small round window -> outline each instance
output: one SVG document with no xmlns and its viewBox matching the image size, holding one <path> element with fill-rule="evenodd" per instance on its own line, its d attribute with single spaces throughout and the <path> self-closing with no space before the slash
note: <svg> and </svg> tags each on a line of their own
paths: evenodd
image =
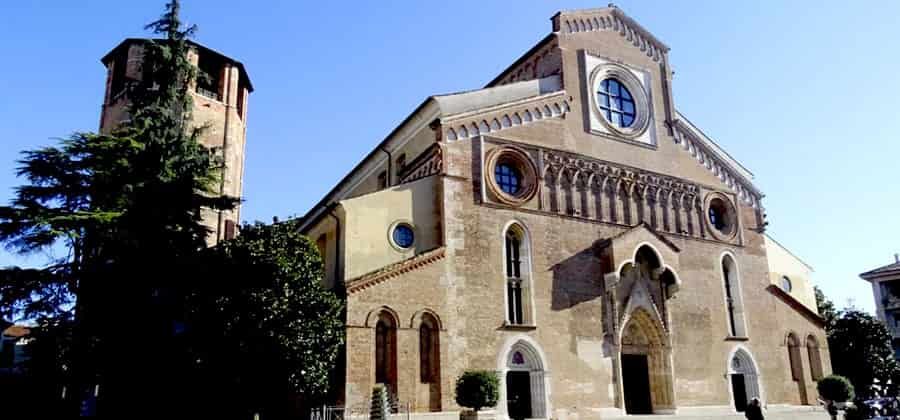
<svg viewBox="0 0 900 420">
<path fill-rule="evenodd" d="M 496 183 L 502 191 L 512 196 L 516 196 L 520 192 L 522 185 L 522 177 L 520 172 L 514 165 L 509 162 L 502 162 L 495 165 L 494 177 Z"/>
<path fill-rule="evenodd" d="M 501 147 L 491 151 L 487 156 L 485 171 L 486 185 L 496 200 L 509 205 L 521 205 L 533 197 L 537 189 L 537 177 L 535 168 L 526 152 L 513 147 Z"/>
<path fill-rule="evenodd" d="M 606 78 L 600 84 L 597 93 L 597 100 L 599 109 L 609 123 L 617 127 L 624 128 L 631 127 L 634 123 L 636 118 L 635 101 L 630 91 L 619 80 L 612 78 Z"/>
<path fill-rule="evenodd" d="M 781 281 L 781 285 L 782 289 L 786 292 L 791 292 L 792 290 L 792 283 L 789 277 L 785 276 L 782 276 Z"/>
<path fill-rule="evenodd" d="M 729 201 L 720 197 L 714 197 L 709 202 L 707 209 L 707 214 L 709 225 L 716 233 L 729 237 L 735 232 L 735 216 L 733 208 Z"/>
<path fill-rule="evenodd" d="M 392 238 L 395 245 L 401 248 L 409 248 L 413 245 L 414 239 L 414 234 L 413 230 L 411 226 L 407 224 L 399 224 L 394 227 L 392 234 Z"/>
<path fill-rule="evenodd" d="M 725 217 L 725 212 L 723 208 L 716 206 L 711 206 L 708 211 L 708 215 L 710 223 L 714 228 L 720 231 L 724 230 L 726 228 Z"/>
</svg>

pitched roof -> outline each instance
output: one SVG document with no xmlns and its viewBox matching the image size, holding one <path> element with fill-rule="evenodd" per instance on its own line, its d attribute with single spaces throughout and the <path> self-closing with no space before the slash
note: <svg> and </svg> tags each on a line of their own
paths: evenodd
<svg viewBox="0 0 900 420">
<path fill-rule="evenodd" d="M 495 107 L 524 100 L 537 99 L 561 92 L 561 79 L 557 74 L 540 79 L 527 80 L 489 88 L 429 96 L 376 146 L 316 204 L 300 219 L 300 231 L 305 231 L 322 213 L 326 208 L 343 199 L 353 179 L 362 175 L 366 166 L 375 162 L 377 157 L 384 159 L 384 151 L 389 145 L 399 141 L 401 145 L 410 136 L 412 128 L 422 124 L 427 124 L 439 118 L 453 118 Z"/>
<path fill-rule="evenodd" d="M 898 261 L 884 266 L 882 266 L 874 269 L 860 274 L 861 278 L 868 280 L 880 277 L 888 276 L 893 275 L 900 275 L 900 261 Z"/>
</svg>

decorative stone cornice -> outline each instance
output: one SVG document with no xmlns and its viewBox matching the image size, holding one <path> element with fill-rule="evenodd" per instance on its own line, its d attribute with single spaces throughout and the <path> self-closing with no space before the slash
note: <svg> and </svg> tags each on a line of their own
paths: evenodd
<svg viewBox="0 0 900 420">
<path fill-rule="evenodd" d="M 559 13 L 552 18 L 554 31 L 565 35 L 598 31 L 612 31 L 616 32 L 655 61 L 665 60 L 666 55 L 670 49 L 648 31 L 616 7 L 609 7 L 600 9 L 593 9 Z"/>
<path fill-rule="evenodd" d="M 486 86 L 491 87 L 527 80 L 546 77 L 552 75 L 562 73 L 562 61 L 561 52 L 556 37 L 551 35 L 525 54 L 502 73 Z"/>
<path fill-rule="evenodd" d="M 378 270 L 371 272 L 350 280 L 346 282 L 346 290 L 348 294 L 352 294 L 381 283 L 388 280 L 421 268 L 445 257 L 445 247 L 439 247 L 407 259 L 384 267 Z"/>
<path fill-rule="evenodd" d="M 658 198 L 662 188 L 670 194 L 674 192 L 694 198 L 700 193 L 700 186 L 678 178 L 604 161 L 559 151 L 544 149 L 542 153 L 542 160 L 544 164 L 541 175 L 545 177 L 548 172 L 559 174 L 567 172 L 570 182 L 583 178 L 585 185 L 602 187 L 601 183 L 612 184 L 628 184 L 630 193 L 637 194 L 642 198 L 655 192 Z M 655 191 L 646 187 L 656 187 Z"/>
<path fill-rule="evenodd" d="M 399 183 L 402 184 L 415 181 L 423 178 L 441 173 L 442 169 L 442 150 L 436 142 L 423 152 L 402 171 Z"/>
<path fill-rule="evenodd" d="M 569 100 L 564 90 L 556 92 L 522 100 L 451 116 L 441 119 L 441 124 L 444 128 L 443 138 L 449 141 L 461 140 L 499 131 L 509 128 L 529 124 L 547 118 L 561 118 L 570 111 Z"/>
<path fill-rule="evenodd" d="M 755 188 L 750 180 L 733 168 L 731 164 L 727 162 L 701 138 L 683 120 L 676 120 L 673 125 L 674 131 L 674 141 L 693 156 L 699 163 L 705 167 L 736 193 L 741 200 L 754 208 L 761 208 L 761 200 L 764 196 L 761 191 Z"/>
</svg>

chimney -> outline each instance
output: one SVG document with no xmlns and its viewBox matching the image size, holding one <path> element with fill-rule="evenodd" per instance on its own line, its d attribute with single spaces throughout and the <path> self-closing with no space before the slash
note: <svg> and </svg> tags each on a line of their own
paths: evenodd
<svg viewBox="0 0 900 420">
<path fill-rule="evenodd" d="M 900 263 L 900 254 L 896 253 L 894 255 L 895 259 L 895 263 Z"/>
</svg>

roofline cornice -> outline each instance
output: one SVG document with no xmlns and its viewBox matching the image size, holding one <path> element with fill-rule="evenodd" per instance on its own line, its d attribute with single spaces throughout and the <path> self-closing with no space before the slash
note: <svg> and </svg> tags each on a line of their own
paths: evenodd
<svg viewBox="0 0 900 420">
<path fill-rule="evenodd" d="M 859 275 L 859 277 L 863 279 L 871 282 L 873 280 L 885 280 L 883 279 L 892 280 L 896 279 L 900 281 L 900 269 L 897 270 L 889 271 L 882 273 L 874 273 L 866 272 Z"/>
<path fill-rule="evenodd" d="M 243 63 L 240 61 L 218 51 L 191 40 L 186 40 L 187 44 L 194 48 L 201 49 L 220 56 L 227 60 L 238 68 L 241 73 L 246 80 L 248 89 L 252 93 L 254 89 L 248 73 Z M 164 41 L 164 39 L 146 38 L 126 38 L 114 47 L 102 57 L 100 60 L 102 64 L 107 65 L 112 56 L 120 49 L 127 45 L 136 44 L 144 44 L 153 41 Z"/>
<path fill-rule="evenodd" d="M 327 208 L 346 198 L 346 194 L 355 188 L 378 168 L 378 165 L 386 159 L 384 150 L 388 148 L 394 150 L 403 146 L 420 130 L 438 118 L 440 111 L 439 106 L 433 97 L 428 97 L 352 169 L 315 205 L 302 217 L 298 227 L 301 232 L 305 232 L 310 226 L 322 216 Z M 377 159 L 380 154 L 381 158 Z"/>
</svg>

